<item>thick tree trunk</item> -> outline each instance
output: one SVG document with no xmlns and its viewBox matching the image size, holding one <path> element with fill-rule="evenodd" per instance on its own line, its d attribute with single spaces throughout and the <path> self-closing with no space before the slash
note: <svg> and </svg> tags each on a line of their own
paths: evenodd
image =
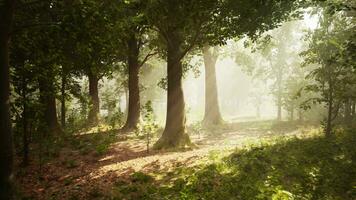
<svg viewBox="0 0 356 200">
<path fill-rule="evenodd" d="M 128 57 L 128 65 L 129 77 L 128 86 L 129 90 L 128 107 L 128 113 L 126 122 L 123 128 L 123 130 L 129 131 L 134 130 L 136 129 L 139 121 L 140 115 L 140 102 L 139 79 L 139 68 L 140 68 L 138 59 L 139 53 L 139 51 L 138 42 L 134 35 L 128 41 L 129 56 Z"/>
<path fill-rule="evenodd" d="M 219 106 L 218 93 L 216 75 L 216 71 L 215 67 L 218 56 L 217 52 L 211 52 L 209 46 L 204 46 L 203 50 L 203 54 L 205 69 L 205 112 L 203 122 L 203 126 L 207 127 L 221 125 L 223 122 L 220 111 Z"/>
<path fill-rule="evenodd" d="M 10 34 L 13 16 L 14 0 L 5 0 L 0 2 L 0 199 L 13 199 L 13 193 L 11 180 L 13 165 L 13 145 L 11 128 L 10 109 L 10 102 L 9 98 L 10 94 L 9 65 L 9 46 Z"/>
<path fill-rule="evenodd" d="M 183 69 L 181 59 L 182 54 L 180 49 L 181 43 L 179 39 L 179 35 L 174 32 L 170 32 L 171 36 L 171 41 L 167 43 L 167 71 L 168 75 L 167 100 L 167 106 L 166 123 L 164 131 L 160 139 L 156 143 L 154 147 L 157 149 L 165 148 L 184 147 L 190 144 L 190 140 L 188 134 L 186 133 L 185 126 L 186 119 L 185 116 L 185 107 L 184 96 L 182 86 L 182 81 Z"/>
<path fill-rule="evenodd" d="M 88 73 L 89 85 L 89 90 L 90 102 L 89 106 L 88 123 L 91 125 L 97 125 L 99 120 L 99 110 L 100 106 L 98 88 L 98 84 L 99 80 L 97 76 L 93 73 Z"/>
<path fill-rule="evenodd" d="M 62 75 L 61 86 L 61 125 L 64 130 L 66 126 L 66 96 L 65 90 L 66 92 L 66 78 L 65 74 Z"/>
<path fill-rule="evenodd" d="M 54 91 L 54 87 L 53 82 L 54 78 L 49 78 L 52 77 L 51 72 L 45 74 L 45 76 L 41 76 L 39 79 L 40 99 L 41 102 L 43 106 L 43 117 L 46 127 L 46 133 L 49 134 L 58 134 L 62 132 L 60 126 L 58 122 L 57 116 L 56 103 Z"/>
<path fill-rule="evenodd" d="M 126 87 L 124 88 L 125 100 L 125 104 L 124 117 L 126 117 L 126 119 L 128 115 L 129 101 L 128 88 Z"/>
</svg>

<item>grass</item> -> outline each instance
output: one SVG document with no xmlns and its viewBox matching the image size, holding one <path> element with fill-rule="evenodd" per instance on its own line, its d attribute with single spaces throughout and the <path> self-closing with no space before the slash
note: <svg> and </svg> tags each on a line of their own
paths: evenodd
<svg viewBox="0 0 356 200">
<path fill-rule="evenodd" d="M 258 199 L 287 200 L 297 199 L 304 200 L 310 199 L 341 200 L 356 199 L 356 131 L 339 131 L 334 138 L 326 138 L 319 136 L 304 138 L 292 138 L 265 142 L 232 152 L 212 152 L 205 162 L 194 168 L 184 167 L 179 167 L 162 174 L 147 174 L 139 173 L 133 174 L 129 182 L 118 182 L 114 188 L 110 199 L 187 199 L 191 200 L 202 199 L 227 200 L 231 199 L 252 200 Z"/>
<path fill-rule="evenodd" d="M 118 133 L 116 131 L 112 130 L 113 131 L 102 132 L 98 132 L 84 135 L 74 136 L 69 140 L 73 149 L 78 149 L 82 155 L 86 155 L 90 152 L 96 152 L 96 154 L 101 155 L 105 154 L 108 150 L 111 144 L 116 142 Z"/>
</svg>

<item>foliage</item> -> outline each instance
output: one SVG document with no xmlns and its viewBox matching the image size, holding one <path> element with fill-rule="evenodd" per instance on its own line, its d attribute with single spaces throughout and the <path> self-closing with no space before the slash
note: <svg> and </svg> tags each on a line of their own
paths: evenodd
<svg viewBox="0 0 356 200">
<path fill-rule="evenodd" d="M 304 88 L 308 91 L 311 91 L 317 94 L 313 98 L 309 99 L 309 102 L 323 104 L 328 111 L 325 121 L 325 131 L 327 135 L 330 135 L 334 124 L 334 120 L 338 117 L 341 106 L 344 103 L 346 112 L 345 117 L 347 122 L 350 118 L 350 105 L 347 103 L 351 100 L 355 100 L 355 84 L 356 86 L 355 56 L 350 53 L 355 46 L 355 37 L 354 30 L 355 26 L 352 22 L 355 16 L 348 10 L 340 9 L 333 4 L 329 4 L 322 7 L 319 28 L 309 35 L 309 48 L 301 54 L 305 57 L 305 65 L 315 64 L 316 66 L 307 77 L 314 80 Z"/>
</svg>

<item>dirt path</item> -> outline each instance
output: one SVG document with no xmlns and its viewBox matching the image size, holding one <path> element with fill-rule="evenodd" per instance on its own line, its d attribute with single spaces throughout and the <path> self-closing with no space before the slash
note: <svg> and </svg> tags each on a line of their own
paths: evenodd
<svg viewBox="0 0 356 200">
<path fill-rule="evenodd" d="M 101 156 L 90 154 L 84 156 L 77 152 L 63 150 L 59 158 L 43 166 L 41 176 L 36 175 L 38 170 L 35 166 L 30 166 L 24 174 L 30 174 L 23 177 L 20 184 L 25 187 L 26 194 L 38 199 L 88 199 L 88 195 L 94 192 L 109 193 L 113 184 L 119 179 L 124 181 L 134 172 L 140 171 L 146 173 L 154 173 L 171 169 L 180 166 L 194 166 L 202 158 L 208 155 L 212 150 L 221 150 L 232 149 L 242 147 L 252 141 L 268 137 L 275 136 L 275 134 L 268 131 L 260 131 L 251 129 L 240 131 L 233 131 L 224 133 L 217 137 L 205 137 L 191 136 L 192 141 L 196 144 L 198 148 L 182 152 L 169 152 L 151 151 L 147 154 L 146 145 L 143 140 L 131 140 L 118 142 L 113 144 L 108 152 Z M 69 160 L 75 160 L 77 166 L 70 166 L 63 164 L 63 160 Z M 283 134 L 286 135 L 296 135 L 299 131 L 294 131 Z"/>
</svg>

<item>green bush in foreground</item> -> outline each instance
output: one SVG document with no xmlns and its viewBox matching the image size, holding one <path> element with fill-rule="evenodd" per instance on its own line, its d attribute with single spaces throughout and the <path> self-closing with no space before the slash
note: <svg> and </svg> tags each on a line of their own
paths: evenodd
<svg viewBox="0 0 356 200">
<path fill-rule="evenodd" d="M 278 141 L 273 144 L 265 144 L 237 151 L 226 157 L 214 161 L 210 164 L 202 165 L 193 169 L 185 168 L 179 168 L 172 172 L 167 173 L 163 178 L 158 179 L 150 178 L 144 182 L 136 181 L 135 175 L 132 182 L 122 185 L 117 185 L 114 190 L 114 198 L 135 199 L 204 199 L 227 200 L 232 199 L 251 200 L 260 199 L 283 200 L 311 199 L 340 200 L 356 199 L 356 132 L 348 132 L 339 134 L 333 138 L 318 137 L 302 139 L 296 138 Z"/>
</svg>

